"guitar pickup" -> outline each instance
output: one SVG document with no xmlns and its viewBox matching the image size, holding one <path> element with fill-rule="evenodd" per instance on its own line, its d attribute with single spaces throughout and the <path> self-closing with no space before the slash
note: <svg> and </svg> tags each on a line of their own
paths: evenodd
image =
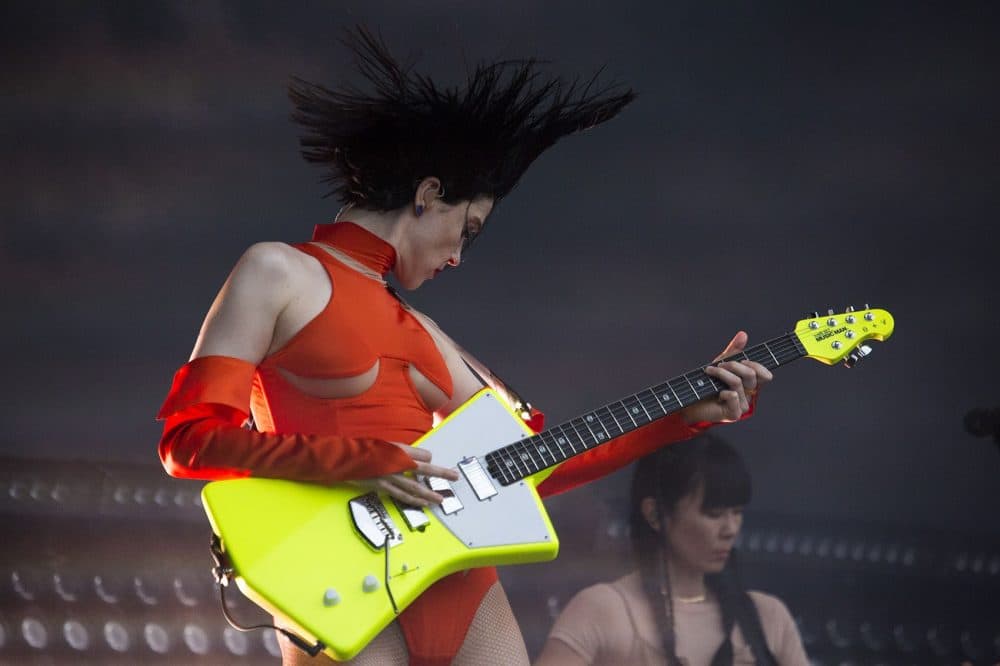
<svg viewBox="0 0 1000 666">
<path fill-rule="evenodd" d="M 411 531 L 423 531 L 429 523 L 430 520 L 421 507 L 407 504 L 398 500 L 394 499 L 394 503 Z"/>
<path fill-rule="evenodd" d="M 462 503 L 455 494 L 448 480 L 440 477 L 425 477 L 425 482 L 431 490 L 433 490 L 444 498 L 440 505 L 443 513 L 447 515 L 455 513 L 463 508 Z"/>
<path fill-rule="evenodd" d="M 497 490 L 490 480 L 488 475 L 476 457 L 467 457 L 459 462 L 458 466 L 472 488 L 478 499 L 482 501 L 498 494 Z"/>
</svg>

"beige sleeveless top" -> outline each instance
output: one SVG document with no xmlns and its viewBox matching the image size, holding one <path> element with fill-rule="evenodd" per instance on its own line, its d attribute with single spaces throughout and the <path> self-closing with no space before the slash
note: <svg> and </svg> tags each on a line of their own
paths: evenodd
<svg viewBox="0 0 1000 666">
<path fill-rule="evenodd" d="M 603 583 L 586 588 L 574 596 L 556 621 L 548 637 L 562 642 L 580 655 L 588 664 L 609 665 L 629 664 L 658 665 L 666 663 L 661 639 L 652 610 L 642 590 L 638 571 L 610 583 Z M 688 666 L 708 666 L 723 640 L 720 610 L 716 603 L 708 602 L 674 605 L 677 656 Z M 795 624 L 785 605 L 774 596 L 752 591 L 750 595 L 758 610 L 768 646 L 781 666 L 808 666 L 808 661 Z M 734 664 L 754 664 L 753 654 L 737 626 L 731 635 L 734 651 Z"/>
</svg>

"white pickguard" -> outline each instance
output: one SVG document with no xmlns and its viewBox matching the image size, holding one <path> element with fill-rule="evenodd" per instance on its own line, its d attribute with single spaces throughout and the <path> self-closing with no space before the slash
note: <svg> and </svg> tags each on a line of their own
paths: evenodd
<svg viewBox="0 0 1000 666">
<path fill-rule="evenodd" d="M 458 539 L 471 548 L 536 543 L 555 540 L 555 534 L 550 531 L 534 489 L 529 482 L 520 481 L 506 487 L 491 479 L 498 494 L 486 500 L 479 500 L 465 477 L 460 473 L 460 479 L 450 485 L 464 508 L 448 516 L 437 505 L 430 510 Z M 529 428 L 506 408 L 492 392 L 486 391 L 468 403 L 464 408 L 418 442 L 417 446 L 430 450 L 433 464 L 457 469 L 460 461 L 467 457 L 476 457 L 485 469 L 485 456 L 489 452 L 533 434 Z"/>
</svg>

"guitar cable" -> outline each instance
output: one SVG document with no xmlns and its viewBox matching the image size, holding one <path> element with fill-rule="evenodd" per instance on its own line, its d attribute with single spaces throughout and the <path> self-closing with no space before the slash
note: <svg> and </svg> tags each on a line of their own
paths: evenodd
<svg viewBox="0 0 1000 666">
<path fill-rule="evenodd" d="M 248 626 L 238 623 L 231 615 L 225 599 L 225 591 L 234 576 L 234 571 L 221 547 L 221 539 L 213 533 L 210 548 L 215 565 L 212 569 L 212 573 L 220 592 L 220 601 L 223 615 L 230 626 L 239 631 L 244 633 L 259 629 L 273 629 L 284 635 L 289 641 L 312 657 L 316 656 L 327 647 L 319 640 L 313 644 L 285 629 L 272 624 L 261 624 Z"/>
<path fill-rule="evenodd" d="M 390 546 L 389 544 L 390 540 L 388 535 L 386 535 L 383 544 L 385 568 L 384 575 L 384 585 L 395 615 L 399 615 L 400 612 L 395 601 L 391 588 L 390 581 L 391 577 L 390 573 L 389 552 Z"/>
</svg>

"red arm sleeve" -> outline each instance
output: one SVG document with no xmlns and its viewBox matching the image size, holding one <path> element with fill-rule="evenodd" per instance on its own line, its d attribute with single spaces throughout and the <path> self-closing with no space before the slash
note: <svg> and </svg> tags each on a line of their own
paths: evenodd
<svg viewBox="0 0 1000 666">
<path fill-rule="evenodd" d="M 668 444 L 689 439 L 716 424 L 705 422 L 687 424 L 680 413 L 675 413 L 648 424 L 572 458 L 559 465 L 551 475 L 536 488 L 540 496 L 545 497 L 558 494 L 607 475 Z M 740 419 L 747 418 L 753 414 L 756 398 L 750 401 L 750 408 Z"/>
<path fill-rule="evenodd" d="M 245 429 L 240 425 L 247 419 L 250 394 L 255 368 L 250 362 L 223 356 L 208 356 L 195 359 L 183 366 L 175 375 L 172 387 L 157 417 L 165 421 L 163 434 L 159 443 L 159 455 L 167 472 L 175 477 L 212 480 L 253 476 L 328 483 L 342 480 L 371 478 L 415 468 L 415 462 L 401 448 L 383 440 L 368 438 L 352 438 L 328 435 L 262 433 Z"/>
</svg>

